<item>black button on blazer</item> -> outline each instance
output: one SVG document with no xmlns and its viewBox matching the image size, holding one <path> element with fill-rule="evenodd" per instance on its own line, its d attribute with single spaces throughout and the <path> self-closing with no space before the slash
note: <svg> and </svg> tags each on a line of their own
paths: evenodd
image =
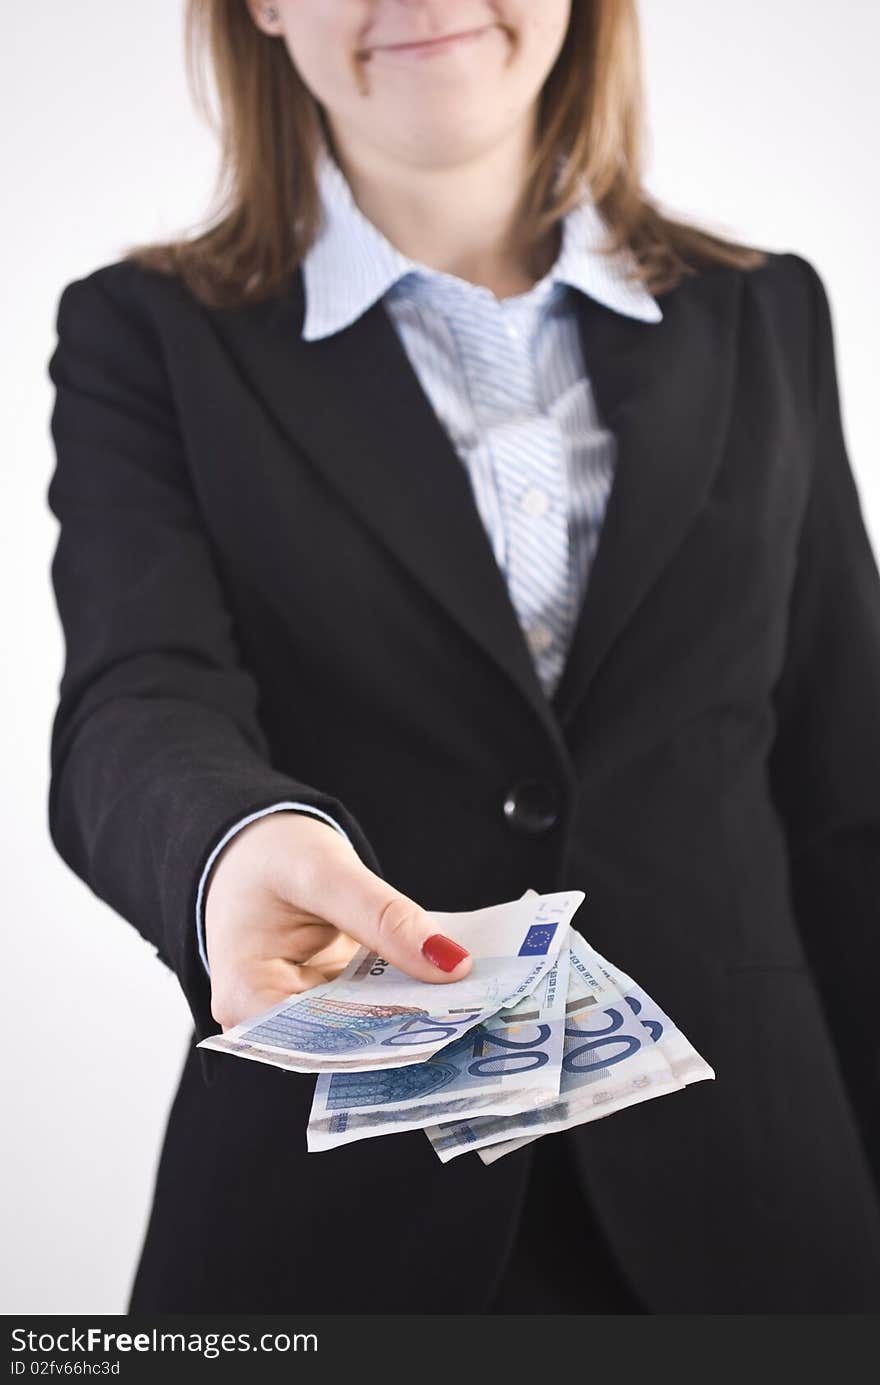
<svg viewBox="0 0 880 1385">
<path fill-rule="evenodd" d="M 760 270 L 707 269 L 663 296 L 664 321 L 646 325 L 578 296 L 583 351 L 604 421 L 617 433 L 619 466 L 564 677 L 551 701 L 544 696 L 459 459 L 428 402 L 381 303 L 331 339 L 302 342 L 302 279 L 260 306 L 208 311 L 175 280 L 120 260 L 66 286 L 59 303 L 52 428 L 58 458 L 47 498 L 61 526 L 51 574 L 68 652 L 52 731 L 49 818 L 53 844 L 75 873 L 137 929 L 178 976 L 194 1016 L 194 1039 L 216 1030 L 193 927 L 196 886 L 211 847 L 241 815 L 285 798 L 311 802 L 338 818 L 366 863 L 430 910 L 471 909 L 534 890 L 584 889 L 578 923 L 596 947 L 642 981 L 716 1069 L 717 1079 L 572 1131 L 575 1166 L 624 1274 L 652 1312 L 860 1311 L 880 1307 L 878 1044 L 873 1013 L 880 947 L 880 584 L 842 434 L 829 300 L 813 265 L 796 254 L 774 254 Z M 314 1079 L 191 1048 L 172 1110 L 131 1305 L 136 1311 L 480 1311 L 502 1271 L 532 1155 L 527 1148 L 487 1168 L 470 1155 L 442 1167 L 421 1131 L 307 1155 L 304 1137 Z"/>
</svg>

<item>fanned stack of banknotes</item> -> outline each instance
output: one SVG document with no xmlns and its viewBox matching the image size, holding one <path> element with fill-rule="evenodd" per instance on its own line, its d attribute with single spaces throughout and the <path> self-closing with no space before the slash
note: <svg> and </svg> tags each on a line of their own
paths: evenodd
<svg viewBox="0 0 880 1385">
<path fill-rule="evenodd" d="M 422 1128 L 442 1162 L 472 1150 L 487 1164 L 543 1135 L 563 1131 L 715 1075 L 676 1025 L 632 979 L 597 953 L 570 924 L 585 894 L 579 890 L 544 894 L 528 891 L 519 899 L 469 912 L 429 914 L 437 929 L 469 948 L 473 967 L 465 980 L 439 985 L 414 980 L 364 947 L 335 980 L 295 996 L 222 1034 L 203 1039 L 200 1046 L 318 1077 L 307 1134 L 308 1150 L 321 1151 L 362 1139 Z"/>
</svg>

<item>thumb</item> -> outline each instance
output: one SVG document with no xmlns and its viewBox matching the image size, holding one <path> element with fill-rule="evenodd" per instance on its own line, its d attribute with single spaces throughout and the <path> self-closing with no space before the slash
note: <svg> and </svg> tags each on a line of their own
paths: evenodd
<svg viewBox="0 0 880 1385">
<path fill-rule="evenodd" d="M 468 975 L 472 967 L 472 958 L 465 948 L 439 932 L 426 910 L 367 867 L 353 851 L 334 855 L 331 868 L 316 873 L 297 892 L 297 903 L 349 935 L 413 978 L 429 982 L 456 982 Z"/>
</svg>

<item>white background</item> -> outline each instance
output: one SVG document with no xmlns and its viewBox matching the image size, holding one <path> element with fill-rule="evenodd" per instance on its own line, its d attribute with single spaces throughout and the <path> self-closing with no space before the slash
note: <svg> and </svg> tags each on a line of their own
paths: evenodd
<svg viewBox="0 0 880 1385">
<path fill-rule="evenodd" d="M 57 527 L 44 498 L 54 460 L 47 427 L 52 395 L 45 367 L 53 346 L 55 305 L 63 284 L 119 257 L 128 245 L 182 230 L 200 219 L 213 189 L 214 139 L 192 110 L 183 69 L 181 0 L 152 0 L 148 7 L 108 0 L 46 1 L 8 7 L 0 63 L 5 284 L 2 333 L 3 540 L 6 673 L 0 685 L 5 775 L 2 797 L 3 893 L 7 910 L 2 975 L 3 1102 L 2 1185 L 4 1265 L 0 1311 L 42 1313 L 123 1312 L 147 1213 L 159 1144 L 188 1034 L 189 1016 L 176 982 L 132 928 L 101 903 L 56 857 L 47 832 L 48 740 L 64 652 L 48 576 Z M 828 286 L 834 314 L 846 436 L 875 550 L 880 546 L 880 474 L 876 465 L 877 255 L 877 130 L 880 126 L 876 56 L 880 48 L 880 6 L 872 0 L 715 0 L 641 0 L 652 134 L 649 186 L 667 208 L 766 249 L 794 250 L 812 260 Z"/>
</svg>

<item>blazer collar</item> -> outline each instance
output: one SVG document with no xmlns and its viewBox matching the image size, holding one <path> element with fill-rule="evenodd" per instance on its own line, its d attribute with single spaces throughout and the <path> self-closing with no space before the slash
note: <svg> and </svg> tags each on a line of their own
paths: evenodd
<svg viewBox="0 0 880 1385">
<path fill-rule="evenodd" d="M 406 275 L 415 274 L 432 285 L 464 286 L 463 280 L 410 259 L 397 249 L 357 206 L 345 175 L 326 145 L 321 145 L 316 170 L 321 206 L 321 227 L 302 263 L 305 299 L 302 337 L 309 341 L 325 338 L 351 325 Z M 627 251 L 609 255 L 599 250 L 609 232 L 584 183 L 580 199 L 563 219 L 561 245 L 555 264 L 525 296 L 539 303 L 556 283 L 566 284 L 612 309 L 644 321 L 659 321 L 663 316 L 657 301 L 631 275 L 635 265 Z"/>
<path fill-rule="evenodd" d="M 566 667 L 552 700 L 544 694 L 502 575 L 475 506 L 467 475 L 424 391 L 383 304 L 378 299 L 345 329 L 320 340 L 306 341 L 301 336 L 305 307 L 302 272 L 297 271 L 286 294 L 253 306 L 206 311 L 251 388 L 278 423 L 286 442 L 327 480 L 395 559 L 407 579 L 417 581 L 528 703 L 561 751 L 625 628 L 677 550 L 704 501 L 722 457 L 734 382 L 742 274 L 718 267 L 686 280 L 665 296 L 662 320 L 654 323 L 621 314 L 590 296 L 576 295 L 581 344 L 601 416 L 617 437 L 617 464 L 606 513 Z"/>
</svg>

